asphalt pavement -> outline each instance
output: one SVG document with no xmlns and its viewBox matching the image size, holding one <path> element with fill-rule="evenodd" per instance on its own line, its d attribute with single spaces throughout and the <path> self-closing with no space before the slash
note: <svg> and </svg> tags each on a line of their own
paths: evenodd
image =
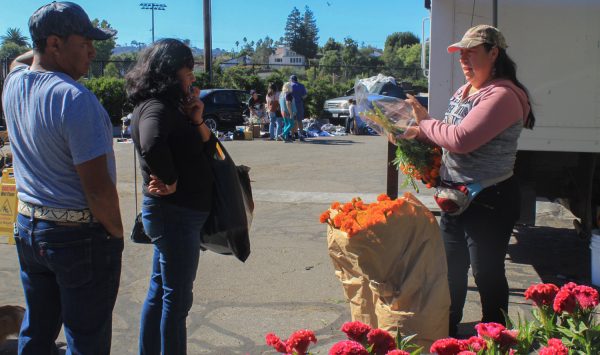
<svg viewBox="0 0 600 355">
<path fill-rule="evenodd" d="M 327 253 L 326 228 L 317 219 L 332 201 L 346 201 L 357 195 L 370 202 L 386 189 L 386 165 L 387 143 L 383 137 L 375 136 L 314 137 L 305 143 L 287 144 L 259 139 L 251 141 L 230 141 L 223 144 L 237 163 L 249 166 L 256 209 L 251 231 L 252 252 L 245 264 L 234 258 L 206 252 L 201 255 L 194 291 L 194 302 L 188 318 L 188 354 L 275 354 L 263 343 L 266 332 L 274 332 L 285 338 L 295 330 L 305 328 L 315 330 L 319 342 L 312 352 L 325 355 L 330 344 L 344 338 L 338 328 L 350 318 L 349 309 Z M 578 239 L 572 226 L 573 217 L 563 207 L 547 202 L 539 202 L 535 227 L 518 226 L 515 230 L 507 257 L 507 271 L 511 293 L 509 315 L 529 317 L 530 307 L 523 297 L 523 291 L 531 284 L 540 281 L 562 283 L 569 281 L 589 283 L 590 253 L 587 241 Z M 114 314 L 112 354 L 133 354 L 137 352 L 140 311 L 147 289 L 152 251 L 151 246 L 134 244 L 126 240 L 120 290 Z M 115 143 L 118 174 L 118 187 L 125 230 L 130 231 L 135 214 L 133 145 L 125 143 Z M 0 298 L 3 304 L 23 304 L 23 295 L 20 283 L 18 263 L 14 246 L 0 243 Z M 480 319 L 480 307 L 475 286 L 471 277 L 462 331 L 465 336 L 473 332 L 472 326 Z M 0 348 L 0 354 L 15 354 L 15 339 L 9 339 L 5 346 Z M 432 206 L 431 191 L 425 190 L 415 196 Z M 58 341 L 65 343 L 62 333 Z"/>
</svg>

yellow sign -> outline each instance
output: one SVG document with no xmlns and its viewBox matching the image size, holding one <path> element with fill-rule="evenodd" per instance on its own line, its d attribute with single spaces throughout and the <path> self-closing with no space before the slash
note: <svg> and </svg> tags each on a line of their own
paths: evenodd
<svg viewBox="0 0 600 355">
<path fill-rule="evenodd" d="M 14 230 L 14 225 L 17 214 L 17 194 L 15 181 L 12 168 L 3 169 L 0 185 L 0 235 L 7 236 L 9 244 L 14 244 L 14 240 L 13 236 Z"/>
</svg>

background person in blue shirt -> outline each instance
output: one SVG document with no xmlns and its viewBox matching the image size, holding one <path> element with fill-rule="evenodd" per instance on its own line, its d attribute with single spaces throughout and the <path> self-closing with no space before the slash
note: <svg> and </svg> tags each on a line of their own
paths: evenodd
<svg viewBox="0 0 600 355">
<path fill-rule="evenodd" d="M 5 82 L 2 99 L 12 150 L 19 203 L 17 221 L 18 232 L 15 237 L 27 310 L 25 314 L 19 337 L 19 355 L 58 354 L 55 342 L 63 323 L 69 354 L 110 354 L 113 312 L 119 285 L 123 244 L 123 232 L 116 186 L 116 169 L 113 149 L 112 126 L 108 115 L 95 96 L 76 80 L 87 73 L 95 54 L 93 40 L 105 40 L 117 34 L 114 30 L 94 27 L 82 7 L 70 2 L 54 2 L 38 9 L 29 19 L 29 28 L 34 50 L 15 59 Z"/>
<path fill-rule="evenodd" d="M 304 118 L 304 100 L 307 96 L 307 91 L 304 85 L 298 82 L 298 79 L 296 75 L 290 75 L 290 81 L 292 92 L 297 110 L 296 121 L 297 127 L 293 130 L 296 131 L 297 129 L 298 136 L 301 141 L 304 141 L 303 132 L 303 126 L 302 121 Z"/>
</svg>

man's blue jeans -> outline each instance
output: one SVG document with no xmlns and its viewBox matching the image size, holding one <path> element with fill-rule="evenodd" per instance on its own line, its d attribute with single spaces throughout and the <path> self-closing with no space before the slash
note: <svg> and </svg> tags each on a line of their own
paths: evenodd
<svg viewBox="0 0 600 355">
<path fill-rule="evenodd" d="M 60 223 L 34 219 L 19 214 L 17 218 L 15 238 L 21 270 L 20 274 L 25 295 L 26 311 L 19 338 L 19 354 L 45 355 L 58 353 L 55 342 L 63 324 L 68 347 L 67 354 L 109 354 L 111 345 L 112 321 L 112 314 L 119 286 L 123 245 L 123 239 L 111 238 L 103 227 L 97 223 Z"/>
<path fill-rule="evenodd" d="M 142 219 L 146 234 L 152 239 L 154 246 L 154 252 L 150 282 L 148 293 L 142 309 L 140 337 L 139 341 L 140 355 L 161 354 L 165 355 L 176 354 L 186 354 L 187 335 L 186 330 L 186 318 L 193 302 L 193 286 L 198 265 L 200 250 L 200 236 L 201 230 L 208 216 L 208 213 L 178 206 L 162 201 L 158 198 L 144 196 L 142 210 Z"/>
</svg>

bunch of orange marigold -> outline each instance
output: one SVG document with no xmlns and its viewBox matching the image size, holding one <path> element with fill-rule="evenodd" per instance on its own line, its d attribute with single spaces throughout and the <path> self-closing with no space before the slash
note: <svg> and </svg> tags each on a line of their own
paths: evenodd
<svg viewBox="0 0 600 355">
<path fill-rule="evenodd" d="M 362 231 L 379 224 L 385 224 L 389 216 L 400 210 L 401 206 L 405 203 L 405 199 L 397 199 L 393 200 L 385 194 L 378 195 L 377 202 L 369 204 L 364 203 L 360 198 L 353 198 L 351 202 L 342 204 L 338 202 L 334 202 L 329 209 L 321 214 L 320 219 L 320 223 L 327 223 L 333 227 L 345 232 L 351 237 Z"/>
<path fill-rule="evenodd" d="M 442 153 L 440 148 L 415 139 L 403 139 L 399 138 L 395 141 L 397 146 L 396 153 L 396 157 L 393 163 L 406 177 L 403 183 L 403 186 L 411 185 L 418 193 L 419 190 L 416 181 L 422 181 L 428 189 L 437 186 L 442 157 Z M 394 122 L 384 114 L 375 102 L 373 102 L 373 109 L 361 113 L 367 121 L 377 126 L 396 137 L 401 137 L 404 133 L 404 129 L 396 126 Z"/>
</svg>

